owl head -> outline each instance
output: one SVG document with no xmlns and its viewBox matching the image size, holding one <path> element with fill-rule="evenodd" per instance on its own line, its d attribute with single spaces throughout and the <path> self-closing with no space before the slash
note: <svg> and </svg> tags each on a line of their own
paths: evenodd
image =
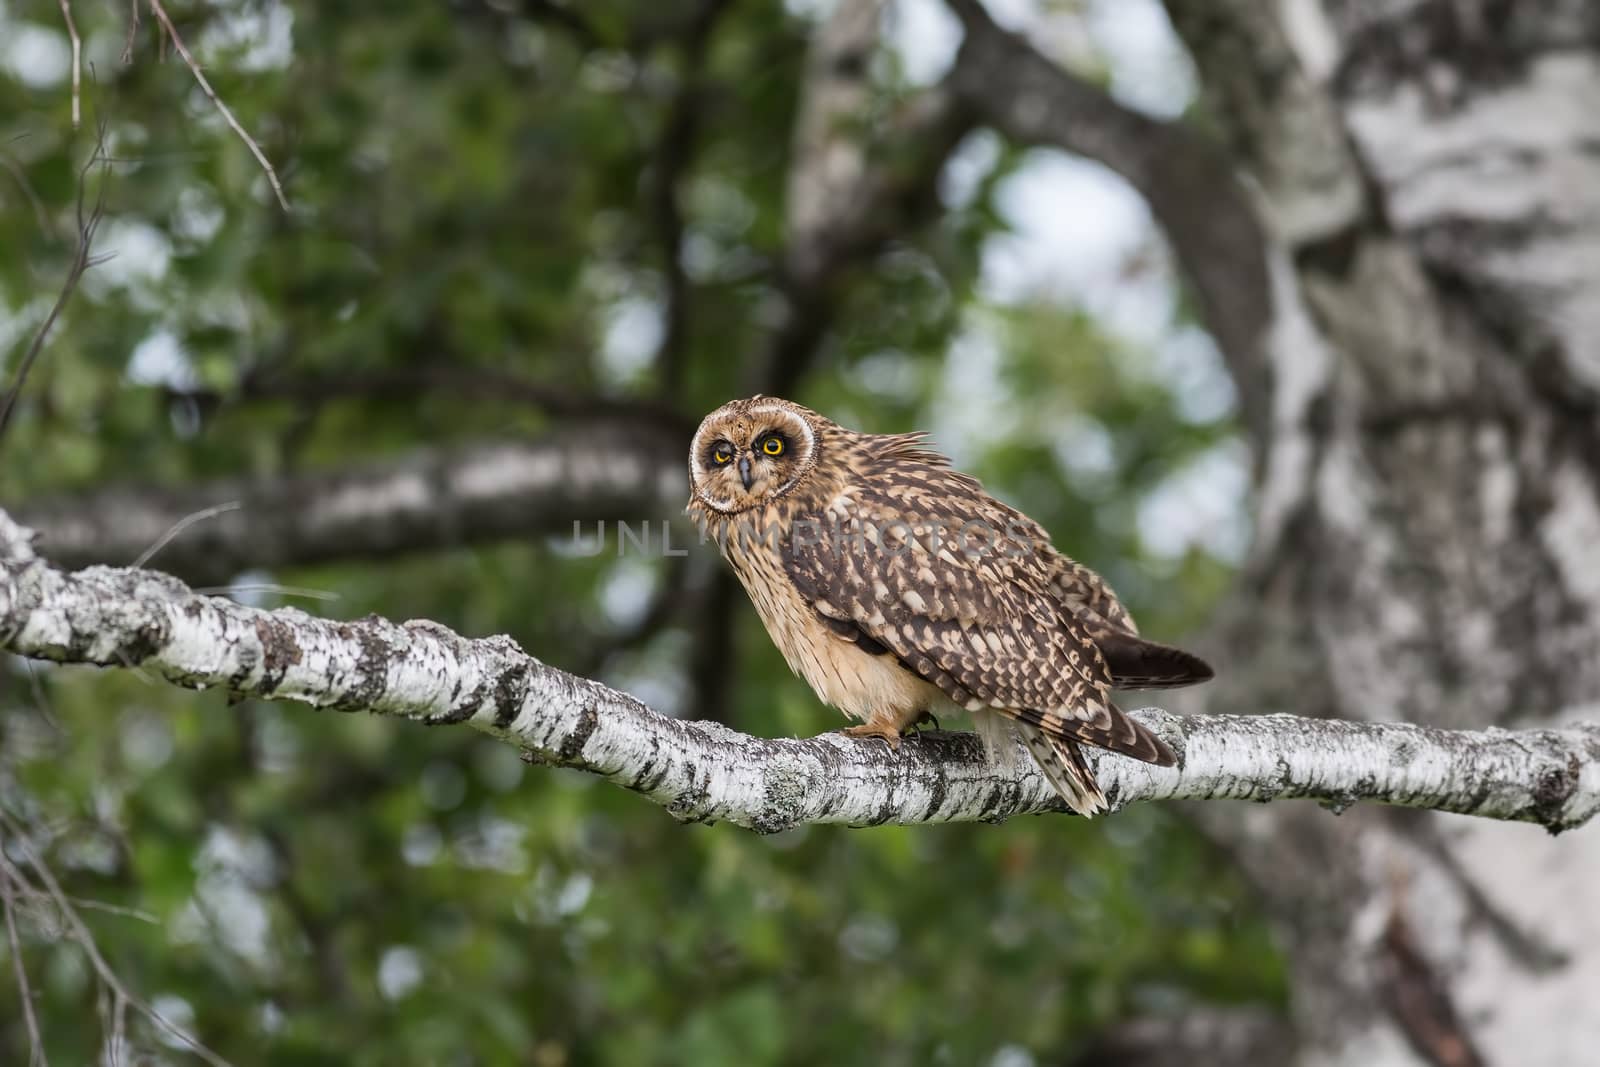
<svg viewBox="0 0 1600 1067">
<path fill-rule="evenodd" d="M 706 416 L 691 441 L 689 464 L 693 497 L 708 509 L 725 514 L 734 514 L 785 496 L 809 474 L 817 463 L 820 439 L 827 420 L 807 408 L 777 397 L 760 396 L 729 402 Z"/>
</svg>

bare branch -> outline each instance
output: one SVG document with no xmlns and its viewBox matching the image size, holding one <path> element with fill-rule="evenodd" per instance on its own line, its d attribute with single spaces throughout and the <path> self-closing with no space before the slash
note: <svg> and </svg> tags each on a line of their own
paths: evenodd
<svg viewBox="0 0 1600 1067">
<path fill-rule="evenodd" d="M 32 367 L 57 319 L 75 291 L 83 275 L 96 261 L 91 258 L 93 240 L 103 217 L 105 185 L 104 176 L 107 160 L 105 155 L 106 131 L 103 121 L 98 129 L 96 142 L 89 158 L 80 169 L 76 197 L 77 234 L 74 255 L 56 301 L 32 339 L 20 362 L 15 382 L 0 409 L 0 437 L 3 435 Z M 103 176 L 98 186 L 94 206 L 85 214 L 85 191 L 89 173 L 98 163 Z"/>
<path fill-rule="evenodd" d="M 198 584 L 222 585 L 245 569 L 267 569 L 356 557 L 379 558 L 423 550 L 531 536 L 571 536 L 576 522 L 677 516 L 688 494 L 682 436 L 647 431 L 635 423 L 599 453 L 593 443 L 608 424 L 603 421 L 535 440 L 485 443 L 459 450 L 421 450 L 401 459 L 349 469 L 273 478 L 219 480 L 177 490 L 132 485 L 99 490 L 89 495 L 34 501 L 19 509 L 53 559 L 67 566 L 132 562 L 160 540 L 164 568 Z M 181 523 L 224 502 L 237 503 L 166 538 Z"/>
<path fill-rule="evenodd" d="M 296 597 L 321 601 L 336 601 L 341 599 L 340 594 L 327 590 L 288 585 L 272 582 L 245 582 L 213 587 L 196 587 L 195 592 L 205 595 L 236 597 L 243 594 L 263 593 L 286 597 Z"/>
<path fill-rule="evenodd" d="M 81 122 L 81 40 L 71 11 L 70 0 L 59 0 L 59 4 L 68 33 L 72 54 L 71 69 L 72 89 L 71 104 L 73 129 L 79 129 Z"/>
<path fill-rule="evenodd" d="M 139 0 L 129 0 L 129 10 L 123 51 L 121 55 L 121 61 L 125 66 L 131 63 L 138 30 L 140 25 L 139 6 Z"/>
<path fill-rule="evenodd" d="M 186 46 L 164 8 L 160 0 L 148 0 L 151 9 L 204 92 L 219 111 L 228 125 L 246 145 L 266 174 L 281 209 L 287 214 L 290 209 L 276 171 L 256 142 L 237 120 L 230 109 L 214 90 Z M 130 37 L 133 31 L 130 27 Z"/>
<path fill-rule="evenodd" d="M 0 911 L 3 911 L 9 947 L 18 986 L 18 994 L 29 1039 L 29 1067 L 47 1067 L 47 1060 L 35 1011 L 30 983 L 22 954 L 21 945 L 15 919 L 16 898 L 8 866 L 0 866 Z"/>
<path fill-rule="evenodd" d="M 160 925 L 161 921 L 155 915 L 143 910 L 109 903 L 91 898 L 68 896 L 68 900 L 75 906 L 135 920 L 152 925 Z"/>
<path fill-rule="evenodd" d="M 44 895 L 53 903 L 71 938 L 83 950 L 102 985 L 111 991 L 119 1013 L 121 1004 L 127 1004 L 178 1040 L 213 1067 L 232 1067 L 227 1061 L 182 1028 L 167 1018 L 152 1005 L 129 991 L 114 970 L 105 959 L 92 932 L 79 916 L 73 903 L 20 827 L 0 809 L 0 825 L 21 851 L 25 861 L 33 870 L 42 884 Z"/>
<path fill-rule="evenodd" d="M 131 563 L 135 567 L 143 567 L 164 547 L 193 524 L 238 509 L 242 504 L 238 501 L 230 501 L 193 512 L 179 520 Z"/>
<path fill-rule="evenodd" d="M 432 622 L 329 621 L 290 608 L 269 612 L 197 595 L 168 575 L 137 569 L 93 568 L 71 575 L 56 571 L 34 553 L 30 533 L 0 512 L 0 648 L 26 657 L 103 666 L 130 663 L 188 688 L 224 687 L 235 694 L 401 717 L 431 724 L 466 723 L 520 747 L 535 760 L 588 771 L 647 796 L 684 821 L 728 821 L 766 833 L 806 823 L 878 824 L 990 820 L 1063 808 L 1049 785 L 1033 771 L 1004 772 L 987 761 L 975 734 L 924 734 L 895 751 L 834 733 L 807 739 L 759 739 L 714 724 L 668 719 L 617 690 L 540 663 L 504 636 L 470 641 Z M 1096 753 L 1095 772 L 1115 810 L 1139 800 L 1230 798 L 1258 800 L 1317 798 L 1339 811 L 1361 799 L 1540 824 L 1554 831 L 1582 825 L 1600 808 L 1600 725 L 1557 730 L 1465 732 L 1397 724 L 1263 716 L 1182 716 L 1147 709 L 1136 715 L 1178 752 L 1179 766 L 1161 769 L 1109 753 Z"/>
<path fill-rule="evenodd" d="M 1158 120 L 1121 105 L 1097 86 L 1065 70 L 993 22 L 979 0 L 947 0 L 965 27 L 965 38 L 949 80 L 953 91 L 986 122 L 1019 143 L 1059 148 L 1101 162 L 1125 178 L 1146 199 L 1167 236 L 1198 301 L 1205 323 L 1230 364 L 1252 428 L 1265 427 L 1270 397 L 1254 384 L 1265 379 L 1267 331 L 1272 320 L 1265 231 L 1228 158 L 1219 148 L 1182 123 Z"/>
</svg>

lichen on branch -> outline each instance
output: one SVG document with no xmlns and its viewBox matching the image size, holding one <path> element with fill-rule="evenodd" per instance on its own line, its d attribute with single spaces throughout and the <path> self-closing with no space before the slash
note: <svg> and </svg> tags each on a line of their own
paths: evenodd
<svg viewBox="0 0 1600 1067">
<path fill-rule="evenodd" d="M 684 821 L 727 821 L 766 833 L 808 823 L 873 824 L 998 820 L 1021 814 L 1062 810 L 1054 791 L 1021 759 L 1012 771 L 990 764 L 974 734 L 931 732 L 911 737 L 894 752 L 880 742 L 830 734 L 804 739 L 755 738 L 717 724 L 676 719 L 655 712 L 627 694 L 543 663 L 503 636 L 471 640 L 429 621 L 327 620 L 290 608 L 268 611 L 194 593 L 178 579 L 147 569 L 92 567 L 69 575 L 36 554 L 30 532 L 0 511 L 0 649 L 39 660 L 145 670 L 180 686 L 412 719 L 428 724 L 466 724 L 517 745 L 535 761 L 585 770 L 644 795 Z M 1600 727 L 1586 725 L 1560 730 L 1465 732 L 1398 724 L 1307 719 L 1290 715 L 1177 715 L 1149 709 L 1133 713 L 1179 753 L 1179 766 L 1163 769 L 1097 751 L 1095 771 L 1115 810 L 1140 800 L 1315 798 L 1338 810 L 1364 800 L 1538 823 L 1554 831 L 1581 825 L 1600 807 Z"/>
</svg>

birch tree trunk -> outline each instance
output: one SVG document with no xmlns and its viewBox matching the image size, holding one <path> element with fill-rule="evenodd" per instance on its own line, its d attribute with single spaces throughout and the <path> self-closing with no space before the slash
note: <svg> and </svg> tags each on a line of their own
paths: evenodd
<svg viewBox="0 0 1600 1067">
<path fill-rule="evenodd" d="M 1584 0 L 1527 5 L 1468 0 L 1374 3 L 1361 0 L 1167 0 L 1168 10 L 1201 69 L 1204 94 L 1228 147 L 1256 185 L 1270 271 L 1271 316 L 1260 341 L 1265 373 L 1241 382 L 1257 448 L 1259 521 L 1247 574 L 1213 637 L 1222 681 L 1201 697 L 1216 706 L 1295 707 L 1353 720 L 1373 713 L 1455 728 L 1556 726 L 1600 708 L 1600 104 L 1600 8 Z M 1236 855 L 1280 920 L 1292 965 L 1294 1016 L 1304 1064 L 1442 1065 L 1593 1062 L 1599 1045 L 1600 833 L 1588 828 L 1556 840 L 1539 830 L 1364 807 L 1334 821 L 1314 811 L 1205 806 L 1192 814 Z"/>
</svg>

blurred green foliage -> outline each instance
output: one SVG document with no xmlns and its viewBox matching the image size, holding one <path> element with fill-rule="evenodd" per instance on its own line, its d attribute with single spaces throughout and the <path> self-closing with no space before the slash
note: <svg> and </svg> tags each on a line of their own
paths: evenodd
<svg viewBox="0 0 1600 1067">
<path fill-rule="evenodd" d="M 578 774 L 525 767 L 511 750 L 470 733 L 180 692 L 128 671 L 28 670 L 14 662 L 0 682 L 0 805 L 28 826 L 69 894 L 136 912 L 80 909 L 121 980 L 237 1064 L 901 1063 L 1058 1062 L 1107 1023 L 1202 1001 L 1278 1002 L 1283 978 L 1265 927 L 1225 860 L 1168 812 L 1148 806 L 1096 823 L 1052 817 L 988 826 L 802 830 L 764 839 L 729 827 L 679 826 L 652 804 Z M 665 119 L 683 78 L 687 3 L 585 2 L 564 20 L 543 4 L 296 5 L 169 4 L 216 87 L 283 174 L 294 214 L 278 213 L 260 170 L 145 20 L 125 66 L 119 5 L 77 6 L 89 61 L 84 130 L 71 131 L 56 4 L 0 6 L 0 335 L 9 373 L 67 269 L 76 175 L 104 121 L 112 155 L 101 249 L 118 256 L 89 274 L 47 350 L 4 442 L 0 479 L 7 501 L 131 480 L 178 485 L 215 476 L 317 469 L 452 440 L 536 433 L 553 420 L 537 408 L 441 390 L 200 404 L 178 392 L 236 394 L 242 383 L 435 367 L 495 369 L 572 390 L 661 399 L 691 418 L 730 397 L 769 330 L 793 113 L 811 25 L 777 0 L 732 3 L 711 28 L 689 167 L 678 177 L 690 287 L 683 382 L 663 382 L 648 326 L 663 294 L 662 239 L 650 196 Z M 1006 225 L 994 198 L 1019 156 L 992 151 L 970 195 L 851 278 L 828 352 L 796 398 L 873 431 L 962 425 L 958 335 L 977 330 L 992 348 L 991 425 L 952 442 L 963 464 L 1047 525 L 1063 548 L 1107 572 L 1151 633 L 1174 637 L 1201 624 L 1231 563 L 1201 546 L 1162 555 L 1145 542 L 1138 512 L 1172 474 L 1234 440 L 1227 414 L 1195 418 L 1150 353 L 1108 337 L 1087 314 L 1041 301 L 994 305 L 979 284 L 983 243 Z M 575 558 L 542 541 L 258 576 L 338 598 L 260 597 L 330 614 L 433 618 L 473 635 L 508 631 L 532 652 L 695 714 L 687 662 L 709 637 L 676 616 L 645 639 L 605 651 L 644 593 L 669 579 L 662 560 Z M 92 1063 L 102 1040 L 96 981 L 48 906 L 19 907 L 24 956 L 52 1064 Z M 839 724 L 787 670 L 742 598 L 711 649 L 732 679 L 731 725 L 762 734 L 816 733 Z M 27 1046 L 9 948 L 0 942 L 0 1063 L 26 1063 Z M 136 1018 L 132 1044 L 171 1063 L 190 1055 Z M 879 78 L 886 99 L 905 90 L 891 64 Z"/>
</svg>

